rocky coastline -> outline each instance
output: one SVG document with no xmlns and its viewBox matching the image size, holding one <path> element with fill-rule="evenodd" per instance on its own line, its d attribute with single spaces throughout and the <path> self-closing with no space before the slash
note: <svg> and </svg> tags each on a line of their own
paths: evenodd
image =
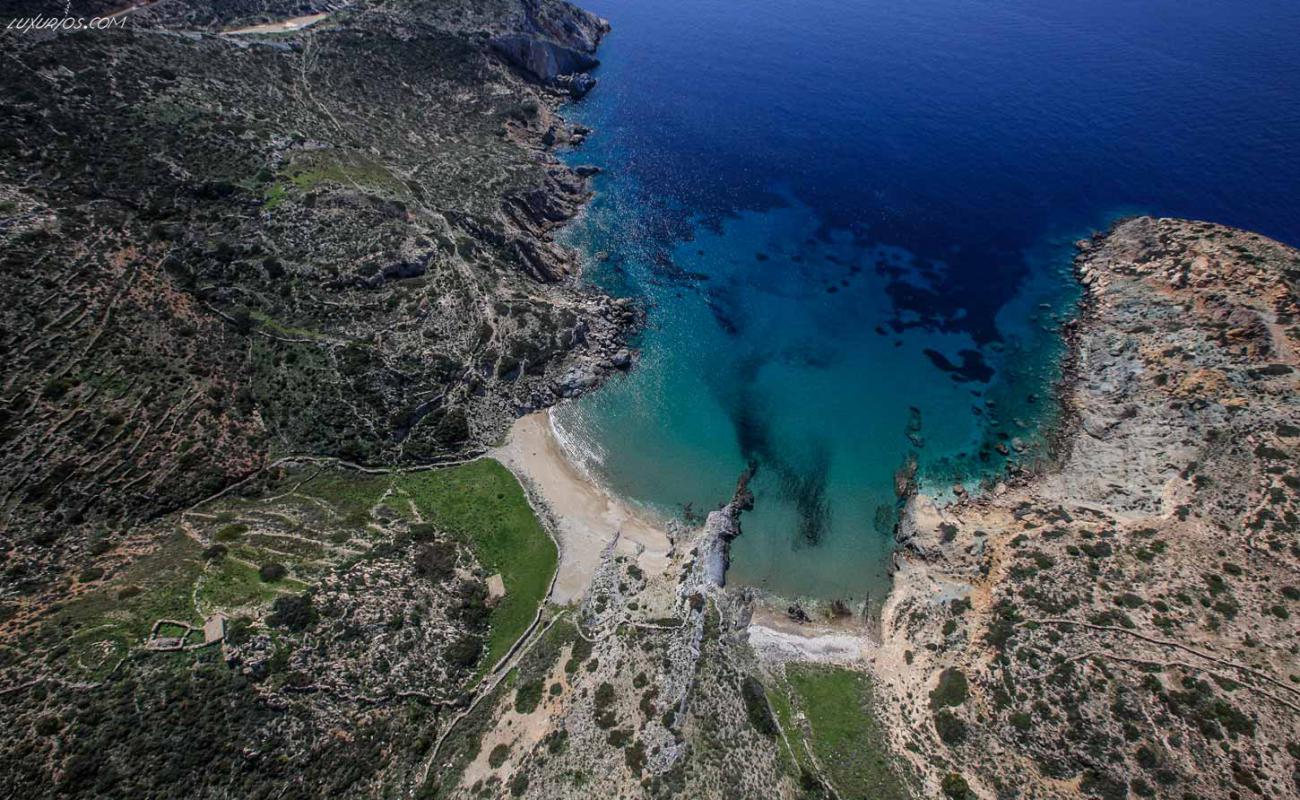
<svg viewBox="0 0 1300 800">
<path fill-rule="evenodd" d="M 283 455 L 329 456 L 367 466 L 427 464 L 475 455 L 498 443 L 517 416 L 590 390 L 633 363 L 626 337 L 642 320 L 636 305 L 599 294 L 579 284 L 579 259 L 553 236 L 588 201 L 591 170 L 566 168 L 555 150 L 579 145 L 591 131 L 564 122 L 559 109 L 595 85 L 588 73 L 607 22 L 566 3 L 531 0 L 453 9 L 434 4 L 324 4 L 310 29 L 231 37 L 226 31 L 292 17 L 303 7 L 274 0 L 233 4 L 159 0 L 128 12 L 127 24 L 110 31 L 38 34 L 13 40 L 6 73 L 0 191 L 4 253 L 0 287 L 17 300 L 2 311 L 7 370 L 0 399 L 0 435 L 11 455 L 0 472 L 0 521 L 15 532 L 0 596 L 23 595 L 116 541 L 132 525 L 187 506 L 244 480 Z M 505 41 L 546 57 L 521 60 Z"/>
<path fill-rule="evenodd" d="M 894 588 L 884 610 L 882 643 L 872 668 L 886 694 L 881 705 L 896 751 L 911 762 L 933 793 L 959 786 L 970 796 L 1082 797 L 1173 796 L 1234 797 L 1243 787 L 1275 797 L 1297 791 L 1295 765 L 1279 757 L 1295 712 L 1294 627 L 1288 623 L 1296 573 L 1294 525 L 1297 480 L 1286 464 L 1300 432 L 1300 410 L 1295 406 L 1297 252 L 1260 236 L 1206 223 L 1137 217 L 1081 243 L 1075 266 L 1086 295 L 1077 321 L 1066 330 L 1072 356 L 1060 394 L 1063 416 L 1052 463 L 1040 470 L 1011 477 L 984 493 L 941 506 L 923 495 L 911 498 L 899 527 Z"/>
</svg>

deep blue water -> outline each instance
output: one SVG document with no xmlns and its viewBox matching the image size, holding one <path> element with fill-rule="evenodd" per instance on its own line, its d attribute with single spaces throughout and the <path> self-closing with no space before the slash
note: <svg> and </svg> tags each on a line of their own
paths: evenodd
<svg viewBox="0 0 1300 800">
<path fill-rule="evenodd" d="M 894 471 L 912 454 L 928 491 L 993 479 L 1010 458 L 1031 462 L 1040 452 L 1061 350 L 1058 327 L 1077 295 L 1070 273 L 1071 242 L 1124 213 L 1144 212 L 1186 216 L 1246 227 L 1297 245 L 1300 234 L 1300 2 L 1273 0 L 1231 3 L 1200 0 L 868 0 L 588 0 L 583 5 L 610 19 L 615 29 L 601 49 L 600 86 L 567 114 L 597 131 L 571 162 L 599 164 L 598 198 L 568 234 L 590 257 L 587 278 L 616 293 L 643 298 L 651 308 L 637 371 L 558 413 L 559 426 L 590 466 L 613 490 L 666 514 L 709 509 L 728 496 L 743 466 L 755 462 L 757 505 L 733 551 L 732 579 L 789 594 L 881 598 L 892 523 Z"/>
</svg>

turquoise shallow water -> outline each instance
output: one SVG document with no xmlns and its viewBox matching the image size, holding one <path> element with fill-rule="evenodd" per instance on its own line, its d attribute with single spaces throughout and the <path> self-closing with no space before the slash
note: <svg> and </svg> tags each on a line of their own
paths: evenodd
<svg viewBox="0 0 1300 800">
<path fill-rule="evenodd" d="M 924 490 L 939 492 L 996 478 L 1010 457 L 1029 463 L 1042 454 L 1041 434 L 1053 424 L 1051 394 L 1062 350 L 1058 327 L 1078 296 L 1070 273 L 1071 243 L 1124 212 L 1171 213 L 1250 227 L 1294 243 L 1300 236 L 1300 51 L 1293 46 L 1300 8 L 1271 0 L 1236 5 L 1158 0 L 1138 5 L 1109 0 L 1083 6 L 1063 0 L 890 0 L 848 5 L 812 0 L 594 0 L 586 5 L 612 20 L 596 90 L 567 114 L 597 130 L 571 162 L 599 164 L 598 197 L 566 234 L 589 258 L 587 278 L 609 291 L 640 298 L 650 311 L 636 370 L 557 412 L 557 425 L 587 466 L 617 493 L 669 516 L 707 511 L 727 498 L 745 464 L 756 464 L 756 503 L 733 550 L 732 580 L 788 594 L 880 600 L 886 592 L 896 469 L 915 456 Z"/>
<path fill-rule="evenodd" d="M 1006 309 L 1003 340 L 987 350 L 987 364 L 999 378 L 986 384 L 936 367 L 925 351 L 937 351 L 956 364 L 975 344 L 969 333 L 915 329 L 897 334 L 884 323 L 894 315 L 880 266 L 916 269 L 909 251 L 857 240 L 846 231 L 827 230 L 811 208 L 794 200 L 766 211 L 741 211 L 713 225 L 698 224 L 668 252 L 672 265 L 686 277 L 661 278 L 662 260 L 625 237 L 628 225 L 616 194 L 603 196 L 570 235 L 586 252 L 620 254 L 593 267 L 612 284 L 650 303 L 650 319 L 637 369 L 590 397 L 558 409 L 556 423 L 572 447 L 609 488 L 668 516 L 706 512 L 728 497 L 743 467 L 755 461 L 757 508 L 744 519 L 745 535 L 734 546 L 731 579 L 784 594 L 882 599 L 895 505 L 893 474 L 913 455 L 925 486 L 946 491 L 956 480 L 976 484 L 1004 464 L 986 420 L 1006 420 L 997 430 L 1021 441 L 1024 459 L 1041 452 L 1040 430 L 1051 405 L 1044 396 L 1057 375 L 1059 321 L 1075 295 L 1063 270 L 1046 268 Z M 1065 240 L 1042 247 L 1057 266 Z"/>
</svg>

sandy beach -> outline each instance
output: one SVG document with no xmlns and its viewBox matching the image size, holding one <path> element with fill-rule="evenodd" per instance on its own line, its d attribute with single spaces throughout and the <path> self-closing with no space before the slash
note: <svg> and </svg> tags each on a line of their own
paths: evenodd
<svg viewBox="0 0 1300 800">
<path fill-rule="evenodd" d="M 569 459 L 554 432 L 548 411 L 540 411 L 519 419 L 512 427 L 506 444 L 491 453 L 527 484 L 547 507 L 555 521 L 560 547 L 559 571 L 552 596 L 553 601 L 560 604 L 576 602 L 584 593 L 605 549 L 613 542 L 621 553 L 636 557 L 641 568 L 652 575 L 661 574 L 668 564 L 672 543 L 662 524 L 633 509 L 587 478 Z"/>
<path fill-rule="evenodd" d="M 872 639 L 864 626 L 852 621 L 795 622 L 781 611 L 765 603 L 755 603 L 747 631 L 751 646 L 766 660 L 777 662 L 793 660 L 841 664 L 845 665 L 860 664 L 870 660 L 880 645 Z"/>
</svg>

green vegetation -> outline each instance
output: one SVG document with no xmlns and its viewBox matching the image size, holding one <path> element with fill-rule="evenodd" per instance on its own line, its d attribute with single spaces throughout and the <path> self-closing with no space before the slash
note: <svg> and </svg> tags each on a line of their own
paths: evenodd
<svg viewBox="0 0 1300 800">
<path fill-rule="evenodd" d="M 230 558 L 226 558 L 213 565 L 211 571 L 202 576 L 195 594 L 195 599 L 200 609 L 206 612 L 221 609 L 231 609 L 249 607 L 257 608 L 268 606 L 289 586 L 302 588 L 302 584 L 289 580 L 280 581 L 273 585 L 263 580 L 257 568 Z"/>
<path fill-rule="evenodd" d="M 466 465 L 402 476 L 394 483 L 412 498 L 424 518 L 465 542 L 488 573 L 501 573 L 507 594 L 492 611 L 485 668 L 496 663 L 531 624 L 546 594 L 557 565 L 558 554 L 554 544 L 533 513 L 517 480 L 503 465 L 490 459 L 480 459 Z"/>
<path fill-rule="evenodd" d="M 741 683 L 741 692 L 749 721 L 757 731 L 770 738 L 777 734 L 776 724 L 769 709 L 765 691 L 761 683 L 754 676 L 746 676 Z"/>
<path fill-rule="evenodd" d="M 941 787 L 945 797 L 955 800 L 966 800 L 972 796 L 967 782 L 961 775 L 954 773 L 949 773 L 943 778 Z"/>
<path fill-rule="evenodd" d="M 935 728 L 942 741 L 951 746 L 957 746 L 964 742 L 968 735 L 968 729 L 965 723 L 950 711 L 942 709 L 935 714 L 934 719 Z"/>
<path fill-rule="evenodd" d="M 602 682 L 595 691 L 594 703 L 596 722 L 600 728 L 612 728 L 616 722 L 616 717 L 612 708 L 615 698 L 615 689 L 609 682 Z"/>
<path fill-rule="evenodd" d="M 37 636 L 50 639 L 43 643 L 66 653 L 66 663 L 80 673 L 98 676 L 109 671 L 128 650 L 147 639 L 154 621 L 162 618 L 195 623 L 201 621 L 195 611 L 191 597 L 192 586 L 204 568 L 200 546 L 177 531 L 160 542 L 156 550 L 113 574 L 111 578 L 58 609 Z"/>
<path fill-rule="evenodd" d="M 804 731 L 792 724 L 795 706 L 805 715 L 810 745 L 830 781 L 842 797 L 871 797 L 877 800 L 899 800 L 911 797 L 889 753 L 884 733 L 872 712 L 872 689 L 868 678 L 861 673 L 843 668 L 808 664 L 791 664 L 786 667 L 785 678 L 790 691 L 788 697 L 779 697 L 781 692 L 770 692 L 773 707 L 799 759 Z"/>
<path fill-rule="evenodd" d="M 343 471 L 320 473 L 297 489 L 300 493 L 318 498 L 331 504 L 343 517 L 346 523 L 361 527 L 370 521 L 370 511 L 379 501 L 390 481 L 388 476 L 375 476 Z"/>
<path fill-rule="evenodd" d="M 968 685 L 966 677 L 961 670 L 954 668 L 949 668 L 942 671 L 935 689 L 930 692 L 930 702 L 932 710 L 948 706 L 958 706 L 965 702 L 968 696 Z"/>
<path fill-rule="evenodd" d="M 508 745 L 504 744 L 498 744 L 493 749 L 489 755 L 488 762 L 490 767 L 494 769 L 499 768 L 508 758 L 510 749 Z"/>
<path fill-rule="evenodd" d="M 417 798 L 435 798 L 449 796 L 458 784 L 464 769 L 481 753 L 483 736 L 497 724 L 496 710 L 519 688 L 535 682 L 540 684 L 553 669 L 566 645 L 576 639 L 576 627 L 565 619 L 559 619 L 521 656 L 518 665 L 450 733 L 439 756 L 443 769 L 431 771 L 427 782 L 416 793 Z M 566 746 L 567 739 L 553 733 L 548 739 L 548 748 L 553 754 Z M 494 750 L 489 753 L 489 764 L 495 758 L 501 758 L 503 763 L 506 756 Z"/>
<path fill-rule="evenodd" d="M 523 715 L 531 714 L 539 704 L 543 694 L 543 683 L 541 679 L 525 681 L 516 688 L 515 705 L 516 712 Z"/>
<path fill-rule="evenodd" d="M 284 171 L 284 175 L 292 185 L 300 191 L 307 192 L 327 183 L 350 187 L 362 186 L 374 190 L 386 190 L 393 195 L 404 196 L 409 194 L 404 184 L 390 173 L 383 163 L 363 152 L 335 150 L 301 152 Z M 276 183 L 271 189 L 267 199 L 282 198 L 282 192 L 276 193 L 277 188 L 286 188 L 283 183 Z"/>
</svg>

